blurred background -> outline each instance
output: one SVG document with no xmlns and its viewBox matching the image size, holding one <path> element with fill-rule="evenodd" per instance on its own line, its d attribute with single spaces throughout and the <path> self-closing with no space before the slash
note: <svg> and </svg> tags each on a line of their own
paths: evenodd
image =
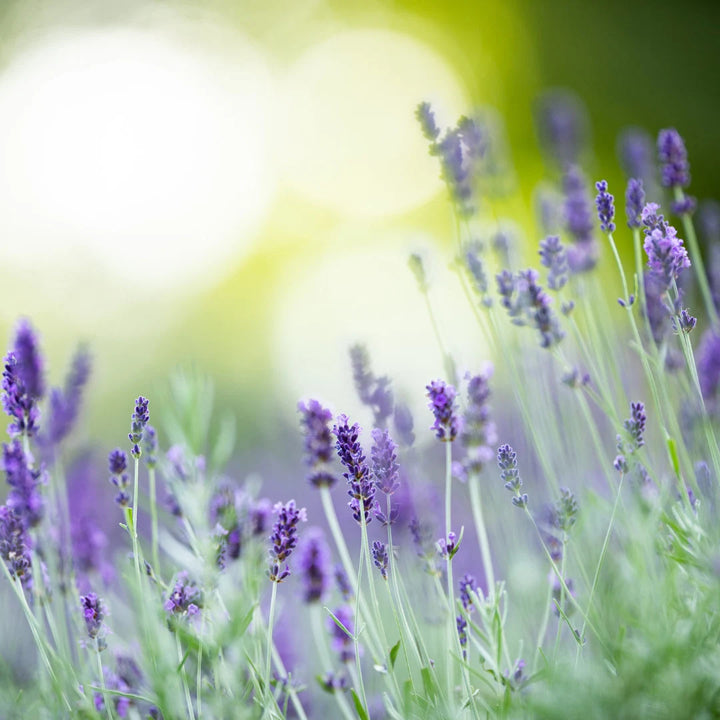
<svg viewBox="0 0 720 720">
<path fill-rule="evenodd" d="M 504 214 L 534 260 L 540 236 L 531 216 L 533 190 L 544 172 L 533 123 L 533 104 L 541 90 L 560 87 L 574 91 L 587 107 L 591 126 L 588 172 L 608 179 L 618 198 L 623 179 L 616 151 L 617 133 L 630 124 L 651 132 L 673 125 L 685 136 L 693 173 L 692 192 L 701 198 L 720 195 L 720 137 L 717 132 L 720 4 L 713 2 L 583 2 L 504 0 L 494 2 L 206 0 L 150 2 L 146 0 L 4 0 L 0 6 L 0 328 L 8 343 L 16 318 L 27 315 L 41 333 L 52 383 L 59 384 L 77 341 L 88 342 L 95 360 L 78 444 L 122 444 L 135 396 L 146 393 L 157 410 L 170 372 L 179 367 L 199 369 L 216 379 L 219 408 L 236 414 L 240 450 L 270 446 L 280 427 L 296 427 L 296 400 L 313 395 L 366 421 L 352 386 L 347 350 L 352 342 L 366 342 L 376 372 L 394 377 L 396 393 L 422 408 L 424 383 L 444 371 L 422 300 L 406 264 L 410 252 L 425 256 L 439 319 L 448 346 L 464 369 L 477 370 L 492 358 L 466 333 L 468 312 L 447 269 L 454 227 L 446 192 L 413 115 L 418 101 L 432 100 L 443 126 L 478 107 L 492 108 L 505 123 L 517 200 Z"/>
</svg>

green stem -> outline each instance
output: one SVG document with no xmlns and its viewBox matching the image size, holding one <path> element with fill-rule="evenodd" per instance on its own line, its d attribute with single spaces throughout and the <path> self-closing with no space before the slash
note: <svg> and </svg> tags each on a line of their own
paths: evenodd
<svg viewBox="0 0 720 720">
<path fill-rule="evenodd" d="M 192 703 L 192 700 L 187 680 L 187 676 L 184 665 L 179 670 L 179 671 L 184 692 L 187 709 L 190 720 L 195 720 L 195 715 Z M 175 637 L 177 652 L 178 664 L 182 663 L 184 656 L 179 636 L 175 633 Z"/>
<path fill-rule="evenodd" d="M 150 499 L 152 551 L 153 565 L 157 574 L 160 574 L 159 557 L 159 544 L 158 521 L 156 490 L 156 472 L 154 467 L 149 469 L 149 481 Z"/>
<path fill-rule="evenodd" d="M 469 491 L 471 503 L 471 507 L 474 519 L 480 547 L 487 590 L 489 594 L 494 596 L 495 592 L 495 579 L 492 560 L 489 545 L 489 541 L 482 510 L 479 486 L 480 479 L 479 474 L 471 474 L 468 480 Z"/>
<path fill-rule="evenodd" d="M 97 637 L 95 640 L 95 652 L 99 677 L 100 681 L 101 692 L 105 706 L 108 718 L 108 720 L 114 720 L 114 715 L 112 711 L 112 703 L 109 699 L 106 690 L 106 686 L 104 678 L 104 674 L 101 660 L 99 642 Z"/>
<path fill-rule="evenodd" d="M 270 689 L 271 657 L 271 653 L 273 645 L 273 630 L 277 590 L 278 583 L 273 580 L 272 586 L 270 606 L 268 620 L 267 643 L 264 679 L 266 695 L 266 708 L 270 703 L 270 698 L 271 694 Z"/>
</svg>

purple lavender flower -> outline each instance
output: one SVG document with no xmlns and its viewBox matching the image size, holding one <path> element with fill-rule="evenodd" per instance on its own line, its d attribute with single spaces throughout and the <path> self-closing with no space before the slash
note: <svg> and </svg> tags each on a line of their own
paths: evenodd
<svg viewBox="0 0 720 720">
<path fill-rule="evenodd" d="M 32 566 L 30 554 L 29 539 L 25 528 L 19 516 L 7 505 L 1 505 L 0 510 L 0 556 L 6 564 L 12 578 L 19 578 L 24 586 L 28 587 L 31 582 Z"/>
<path fill-rule="evenodd" d="M 15 354 L 11 352 L 5 357 L 2 384 L 2 402 L 4 411 L 13 420 L 8 428 L 8 433 L 12 438 L 24 434 L 31 438 L 36 432 L 39 413 L 36 401 L 29 393 L 19 373 L 18 363 Z"/>
<path fill-rule="evenodd" d="M 128 436 L 132 444 L 131 455 L 136 459 L 140 459 L 142 452 L 139 444 L 142 440 L 144 430 L 149 421 L 148 400 L 142 396 L 139 396 L 136 401 L 135 408 L 131 420 L 131 430 Z"/>
<path fill-rule="evenodd" d="M 548 286 L 551 290 L 558 291 L 568 282 L 568 274 L 567 253 L 558 236 L 551 235 L 541 241 L 539 254 L 541 259 L 541 264 L 545 267 L 549 269 L 548 278 Z"/>
<path fill-rule="evenodd" d="M 691 315 L 687 309 L 682 309 L 677 317 L 673 316 L 672 321 L 673 328 L 677 334 L 682 333 L 689 334 L 695 327 L 697 322 L 697 318 Z"/>
<path fill-rule="evenodd" d="M 677 280 L 680 273 L 683 269 L 690 267 L 690 261 L 682 240 L 678 238 L 675 228 L 666 223 L 661 215 L 656 215 L 657 205 L 649 203 L 643 211 L 643 222 L 646 226 L 644 248 L 648 258 L 648 265 L 652 274 L 661 282 L 667 292 Z"/>
<path fill-rule="evenodd" d="M 701 391 L 705 402 L 714 408 L 717 402 L 718 394 L 718 389 L 720 385 L 720 335 L 710 328 L 703 335 L 698 352 L 697 367 Z"/>
<path fill-rule="evenodd" d="M 374 516 L 383 527 L 395 524 L 397 522 L 400 512 L 398 504 L 391 504 L 389 515 L 383 509 L 378 502 L 375 503 Z"/>
<path fill-rule="evenodd" d="M 333 431 L 336 437 L 336 447 L 338 455 L 346 471 L 343 475 L 347 481 L 349 488 L 348 493 L 351 497 L 350 506 L 356 521 L 360 523 L 363 515 L 366 523 L 370 521 L 370 512 L 373 505 L 375 486 L 370 477 L 370 472 L 359 439 L 360 426 L 356 423 L 350 427 L 347 416 L 340 415 Z"/>
<path fill-rule="evenodd" d="M 91 592 L 86 595 L 80 597 L 86 629 L 89 637 L 94 640 L 98 637 L 103 628 L 103 623 L 106 613 L 105 607 L 103 602 L 95 593 Z"/>
<path fill-rule="evenodd" d="M 503 298 L 502 304 L 507 307 L 514 324 L 521 325 L 529 324 L 539 330 L 542 348 L 549 348 L 563 340 L 564 334 L 559 325 L 558 320 L 551 307 L 552 300 L 537 282 L 539 276 L 536 270 L 530 269 L 517 273 L 513 281 L 512 294 Z M 505 282 L 506 278 L 504 274 L 498 276 L 498 284 Z"/>
<path fill-rule="evenodd" d="M 659 131 L 657 147 L 659 159 L 661 163 L 661 175 L 663 187 L 673 188 L 677 187 L 684 188 L 690 184 L 689 162 L 687 157 L 687 153 L 683 139 L 673 127 Z"/>
<path fill-rule="evenodd" d="M 7 504 L 19 517 L 25 528 L 35 527 L 41 520 L 44 514 L 44 503 L 38 487 L 45 480 L 42 472 L 31 468 L 28 463 L 28 459 L 20 441 L 16 439 L 7 444 L 3 444 L 3 467 L 5 471 L 8 484 L 11 489 L 8 495 Z"/>
<path fill-rule="evenodd" d="M 331 411 L 323 407 L 317 400 L 311 399 L 307 403 L 299 402 L 298 409 L 301 414 L 301 422 L 305 438 L 305 462 L 311 470 L 307 480 L 315 487 L 331 487 L 338 480 L 329 469 L 333 451 L 331 430 L 329 424 L 332 418 Z"/>
<path fill-rule="evenodd" d="M 577 162 L 587 140 L 588 129 L 585 110 L 578 98 L 567 91 L 556 90 L 546 92 L 535 103 L 535 120 L 541 146 L 548 156 L 560 166 Z"/>
<path fill-rule="evenodd" d="M 176 576 L 175 582 L 171 591 L 167 594 L 165 602 L 163 606 L 165 611 L 171 616 L 180 616 L 191 617 L 197 614 L 202 606 L 202 599 L 201 592 L 197 585 L 189 580 L 189 575 L 187 571 L 181 571 Z"/>
<path fill-rule="evenodd" d="M 360 400 L 372 410 L 374 417 L 374 422 L 377 427 L 384 427 L 393 410 L 393 394 L 390 388 L 391 382 L 387 376 L 377 377 L 371 372 L 369 355 L 366 346 L 359 344 L 351 346 L 349 351 L 355 386 Z"/>
<path fill-rule="evenodd" d="M 457 629 L 459 642 L 462 650 L 463 659 L 467 659 L 467 650 L 466 648 L 468 640 L 467 629 L 467 622 L 461 614 L 456 617 L 456 627 Z"/>
<path fill-rule="evenodd" d="M 462 444 L 466 451 L 466 456 L 461 460 L 463 475 L 468 476 L 478 476 L 484 467 L 492 458 L 494 454 L 492 447 L 496 441 L 496 427 L 490 416 L 490 409 L 488 403 L 490 392 L 489 380 L 492 372 L 492 368 L 469 378 L 467 389 L 467 406 L 463 417 L 462 430 L 460 437 Z"/>
<path fill-rule="evenodd" d="M 575 496 L 568 488 L 560 488 L 560 497 L 555 506 L 553 513 L 553 525 L 564 533 L 568 533 L 575 523 L 577 518 L 578 506 Z"/>
<path fill-rule="evenodd" d="M 274 507 L 268 498 L 260 498 L 250 504 L 248 515 L 249 531 L 251 535 L 257 537 L 266 533 L 269 527 L 271 518 L 274 511 Z M 305 512 L 303 508 L 300 512 Z"/>
<path fill-rule="evenodd" d="M 37 336 L 29 321 L 22 319 L 18 324 L 12 351 L 16 361 L 16 372 L 26 392 L 32 399 L 37 401 L 45 395 L 44 362 L 39 349 L 39 344 Z"/>
<path fill-rule="evenodd" d="M 452 558 L 458 550 L 457 536 L 453 531 L 449 531 L 446 538 L 441 538 L 436 541 L 436 548 L 439 555 L 443 558 Z"/>
<path fill-rule="evenodd" d="M 388 572 L 388 564 L 389 560 L 387 546 L 383 543 L 379 541 L 374 541 L 372 547 L 372 554 L 374 563 L 382 575 L 383 579 L 387 580 Z"/>
<path fill-rule="evenodd" d="M 114 449 L 108 456 L 108 463 L 110 475 L 109 481 L 118 488 L 118 494 L 115 499 L 116 503 L 122 507 L 128 506 L 130 502 L 130 497 L 128 492 L 129 478 L 127 471 L 127 456 L 125 452 L 119 448 Z"/>
<path fill-rule="evenodd" d="M 421 127 L 422 132 L 425 138 L 431 143 L 435 143 L 440 134 L 440 130 L 436 122 L 435 116 L 430 103 L 425 101 L 420 103 L 416 108 L 415 115 Z"/>
<path fill-rule="evenodd" d="M 49 414 L 47 424 L 46 438 L 50 445 L 54 446 L 61 442 L 71 431 L 78 415 L 83 391 L 89 377 L 91 366 L 90 355 L 86 348 L 80 346 L 74 356 L 63 389 L 54 388 L 50 391 L 49 402 Z"/>
<path fill-rule="evenodd" d="M 431 428 L 435 433 L 437 438 L 443 441 L 454 441 L 460 430 L 460 420 L 455 407 L 456 390 L 453 386 L 442 380 L 435 380 L 426 386 L 427 396 L 430 401 L 429 407 L 433 412 L 435 421 Z"/>
<path fill-rule="evenodd" d="M 297 508 L 294 499 L 285 504 L 277 503 L 274 507 L 273 512 L 277 517 L 270 540 L 272 545 L 270 552 L 271 562 L 269 573 L 270 581 L 280 583 L 290 575 L 290 569 L 286 562 L 292 553 L 298 542 L 297 533 L 297 527 L 300 521 L 307 521 L 307 516 L 305 508 Z M 280 567 L 285 562 L 285 569 Z"/>
<path fill-rule="evenodd" d="M 645 444 L 643 436 L 646 422 L 645 408 L 643 402 L 633 402 L 631 405 L 631 417 L 623 422 L 623 426 L 630 438 L 630 446 L 633 451 L 639 449 Z"/>
<path fill-rule="evenodd" d="M 331 633 L 331 643 L 333 651 L 339 654 L 341 663 L 348 663 L 353 661 L 354 657 L 354 644 L 351 636 L 354 632 L 353 611 L 349 606 L 344 605 L 335 609 L 333 613 L 339 622 L 344 626 L 345 630 L 337 625 L 331 616 L 327 620 L 327 625 Z"/>
<path fill-rule="evenodd" d="M 342 566 L 338 564 L 333 568 L 333 576 L 335 580 L 336 586 L 344 601 L 348 601 L 353 595 L 353 591 L 347 576 Z"/>
<path fill-rule="evenodd" d="M 641 213 L 645 203 L 645 194 L 642 180 L 631 177 L 628 181 L 626 192 L 626 214 L 628 227 L 633 229 L 642 227 Z"/>
<path fill-rule="evenodd" d="M 512 499 L 513 505 L 520 508 L 527 508 L 528 495 L 520 492 L 523 483 L 519 473 L 516 454 L 512 447 L 507 444 L 498 447 L 497 457 L 498 465 L 501 471 L 501 478 L 504 482 L 506 489 L 515 493 Z"/>
<path fill-rule="evenodd" d="M 460 597 L 462 605 L 466 612 L 471 613 L 474 608 L 474 599 L 470 593 L 478 593 L 478 588 L 476 580 L 472 575 L 467 574 L 459 581 Z"/>
<path fill-rule="evenodd" d="M 613 233 L 616 228 L 614 221 L 615 212 L 614 203 L 614 196 L 608 192 L 608 184 L 606 180 L 597 181 L 595 185 L 598 194 L 595 201 L 602 232 Z"/>
<path fill-rule="evenodd" d="M 397 446 L 391 438 L 387 430 L 376 429 L 372 430 L 373 445 L 371 449 L 371 460 L 375 484 L 378 490 L 387 495 L 393 494 L 399 487 L 399 466 L 397 462 Z"/>
<path fill-rule="evenodd" d="M 412 446 L 415 440 L 413 416 L 408 406 L 403 403 L 396 403 L 393 417 L 396 433 L 401 443 L 407 447 Z"/>
<path fill-rule="evenodd" d="M 572 238 L 573 243 L 568 249 L 568 263 L 571 271 L 577 273 L 590 270 L 595 266 L 597 259 L 597 249 L 593 229 L 594 229 L 592 207 L 586 180 L 579 168 L 575 166 L 568 166 L 563 177 L 564 211 L 565 228 Z"/>
<path fill-rule="evenodd" d="M 328 592 L 330 580 L 330 551 L 323 532 L 320 528 L 312 527 L 305 533 L 305 540 L 300 550 L 300 565 L 304 588 L 304 602 L 309 603 L 321 602 Z"/>
<path fill-rule="evenodd" d="M 92 573 L 99 573 L 102 580 L 108 585 L 113 579 L 115 574 L 113 565 L 105 560 L 105 552 L 108 542 L 107 538 L 96 522 L 94 517 L 86 513 L 78 516 L 74 516 L 71 525 L 71 537 L 73 560 L 78 576 L 78 587 L 82 590 L 88 586 Z"/>
<path fill-rule="evenodd" d="M 489 307 L 492 301 L 488 294 L 488 284 L 487 275 L 480 255 L 483 247 L 476 241 L 468 244 L 463 253 L 463 259 L 471 281 L 473 289 L 481 298 L 483 304 Z"/>
<path fill-rule="evenodd" d="M 652 138 L 648 133 L 637 128 L 626 128 L 619 137 L 619 153 L 621 165 L 627 177 L 632 178 L 640 178 L 647 181 L 652 179 L 654 172 L 654 150 Z"/>
<path fill-rule="evenodd" d="M 145 460 L 145 465 L 150 469 L 154 469 L 157 464 L 157 456 L 158 446 L 157 433 L 154 427 L 148 423 L 144 429 L 142 439 L 142 449 Z"/>
</svg>

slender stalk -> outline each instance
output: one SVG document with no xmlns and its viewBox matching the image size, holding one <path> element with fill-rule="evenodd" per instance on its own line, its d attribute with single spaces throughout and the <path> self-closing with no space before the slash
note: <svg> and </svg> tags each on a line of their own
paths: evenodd
<svg viewBox="0 0 720 720">
<path fill-rule="evenodd" d="M 472 474 L 468 479 L 468 484 L 471 503 L 471 507 L 474 519 L 480 547 L 487 590 L 489 594 L 494 595 L 495 591 L 495 579 L 492 560 L 489 545 L 489 541 L 482 510 L 479 486 L 480 479 L 479 474 Z"/>
<path fill-rule="evenodd" d="M 179 668 L 180 676 L 184 692 L 188 716 L 191 720 L 195 720 L 195 715 L 187 679 L 187 675 L 184 666 Z M 178 664 L 182 663 L 184 656 L 179 636 L 175 633 L 175 639 L 176 643 Z"/>
<path fill-rule="evenodd" d="M 107 694 L 102 663 L 98 638 L 95 638 L 95 652 L 97 663 L 98 675 L 99 675 L 101 691 L 108 718 L 108 720 L 114 720 L 114 714 L 112 710 L 112 703 Z"/>
<path fill-rule="evenodd" d="M 151 520 L 151 537 L 153 565 L 156 573 L 160 573 L 158 520 L 156 490 L 156 469 L 153 467 L 148 470 L 149 478 L 150 506 Z"/>
<path fill-rule="evenodd" d="M 270 606 L 268 620 L 267 643 L 264 679 L 266 695 L 266 702 L 270 702 L 270 694 L 271 650 L 273 646 L 273 630 L 278 582 L 272 582 L 272 586 Z"/>
<path fill-rule="evenodd" d="M 354 675 L 354 683 L 358 689 L 362 703 L 369 717 L 369 710 L 362 677 L 362 670 L 360 660 L 360 656 L 358 636 L 359 634 L 361 585 L 364 563 L 364 556 L 366 552 L 366 543 L 362 542 L 360 551 L 360 555 L 357 574 L 357 583 L 355 601 L 355 624 L 353 636 L 356 671 L 356 678 Z M 351 671 L 352 673 L 352 666 L 350 666 Z M 361 507 L 361 513 L 363 512 Z"/>
</svg>

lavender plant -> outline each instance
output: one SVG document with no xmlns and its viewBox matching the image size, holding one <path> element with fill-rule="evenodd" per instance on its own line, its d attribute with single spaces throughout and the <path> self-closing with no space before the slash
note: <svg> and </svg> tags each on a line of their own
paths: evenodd
<svg viewBox="0 0 720 720">
<path fill-rule="evenodd" d="M 1 459 L 9 490 L 0 511 L 0 559 L 5 604 L 23 617 L 32 649 L 25 672 L 0 673 L 1 712 L 10 717 L 155 718 L 411 718 L 714 717 L 719 715 L 720 622 L 717 614 L 720 348 L 714 276 L 705 274 L 693 225 L 688 152 L 677 130 L 661 130 L 655 167 L 644 135 L 625 134 L 619 144 L 629 178 L 625 194 L 627 225 L 618 222 L 610 182 L 598 180 L 594 213 L 588 183 L 589 123 L 575 97 L 550 93 L 537 106 L 538 134 L 548 166 L 541 202 L 539 270 L 525 265 L 518 248 L 505 244 L 507 220 L 500 211 L 511 166 L 498 130 L 474 113 L 443 130 L 427 102 L 416 113 L 456 213 L 451 263 L 476 324 L 466 331 L 481 336 L 488 353 L 472 368 L 458 368 L 440 330 L 443 318 L 432 302 L 420 255 L 409 260 L 435 334 L 445 379 L 428 380 L 424 419 L 397 398 L 424 394 L 373 372 L 367 347 L 352 346 L 347 377 L 373 416 L 366 429 L 313 397 L 297 404 L 304 447 L 290 459 L 293 495 L 318 493 L 322 513 L 263 497 L 256 477 L 241 481 L 225 468 L 234 443 L 234 422 L 215 411 L 210 381 L 197 374 L 175 374 L 166 397 L 155 400 L 136 398 L 128 445 L 110 451 L 102 504 L 121 507 L 123 535 L 111 542 L 90 512 L 74 512 L 63 467 L 89 386 L 89 356 L 83 348 L 75 355 L 63 389 L 49 390 L 39 336 L 27 319 L 19 322 L 5 357 L 1 404 L 10 421 Z M 623 295 L 614 304 L 601 271 L 608 256 L 614 261 Z M 682 232 L 670 224 L 668 212 L 681 218 Z M 700 301 L 686 279 L 693 271 Z"/>
</svg>

